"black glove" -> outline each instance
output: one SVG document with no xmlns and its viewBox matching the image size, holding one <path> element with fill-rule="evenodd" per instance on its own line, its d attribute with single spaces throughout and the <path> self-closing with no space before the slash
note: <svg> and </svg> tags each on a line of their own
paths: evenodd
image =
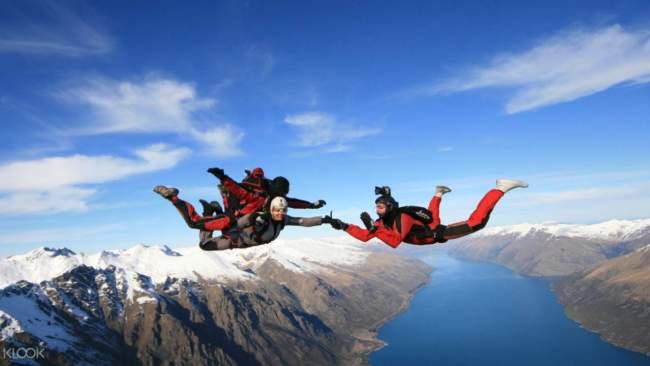
<svg viewBox="0 0 650 366">
<path fill-rule="evenodd" d="M 261 214 L 256 212 L 256 213 L 251 214 L 248 219 L 249 225 L 254 226 L 262 226 L 266 223 L 266 218 L 264 214 Z"/>
<path fill-rule="evenodd" d="M 214 168 L 210 168 L 206 171 L 212 174 L 216 177 L 220 179 L 222 179 L 225 177 L 225 173 L 223 169 L 216 167 L 212 167 Z"/>
<path fill-rule="evenodd" d="M 330 224 L 334 229 L 339 230 L 346 230 L 348 226 L 349 225 L 343 222 L 339 219 L 332 218 L 331 216 L 324 216 L 322 219 L 322 223 L 326 224 Z"/>
<path fill-rule="evenodd" d="M 371 217 L 368 212 L 363 212 L 360 216 L 361 219 L 367 230 L 371 232 L 375 232 L 377 229 Z"/>
<path fill-rule="evenodd" d="M 326 201 L 322 200 L 315 201 L 317 202 L 312 203 L 312 207 L 316 209 L 318 209 L 324 207 L 326 205 Z"/>
</svg>

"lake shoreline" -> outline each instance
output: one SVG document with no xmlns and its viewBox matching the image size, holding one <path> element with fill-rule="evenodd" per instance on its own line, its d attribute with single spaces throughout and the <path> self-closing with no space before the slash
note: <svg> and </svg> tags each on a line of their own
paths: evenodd
<svg viewBox="0 0 650 366">
<path fill-rule="evenodd" d="M 567 316 L 553 288 L 553 280 L 542 277 L 522 275 L 495 263 L 455 258 L 442 250 L 427 252 L 417 257 L 435 268 L 428 282 L 415 291 L 408 307 L 378 329 L 378 338 L 385 344 L 370 355 L 370 363 L 377 366 L 394 364 L 398 362 L 406 364 L 441 364 L 471 365 L 476 363 L 510 365 L 525 363 L 533 365 L 557 364 L 630 365 L 649 365 L 650 360 L 646 355 L 617 347 L 601 339 L 599 335 L 584 328 Z M 519 363 L 509 362 L 508 355 L 514 352 Z M 511 339 L 517 339 L 517 346 L 513 348 Z M 545 349 L 554 349 L 550 357 Z"/>
</svg>

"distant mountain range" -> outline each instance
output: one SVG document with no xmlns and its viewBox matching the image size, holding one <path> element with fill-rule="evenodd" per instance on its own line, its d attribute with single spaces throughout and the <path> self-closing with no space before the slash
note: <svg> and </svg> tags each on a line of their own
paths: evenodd
<svg viewBox="0 0 650 366">
<path fill-rule="evenodd" d="M 264 365 L 271 364 L 294 365 L 368 364 L 368 354 L 384 344 L 375 338 L 377 328 L 406 307 L 414 291 L 428 281 L 431 268 L 418 260 L 391 254 L 370 252 L 361 244 L 347 238 L 327 239 L 280 240 L 272 244 L 248 249 L 206 253 L 198 248 L 171 249 L 167 247 L 144 246 L 87 255 L 66 249 L 40 248 L 25 254 L 0 259 L 0 307 L 0 349 L 44 348 L 46 359 L 39 362 L 50 365 L 125 365 L 136 364 L 159 365 Z M 12 360 L 0 359 L 0 364 L 8 364 Z"/>
<path fill-rule="evenodd" d="M 494 262 L 505 266 L 517 272 L 533 276 L 545 276 L 549 277 L 566 275 L 590 268 L 599 263 L 631 252 L 650 243 L 650 218 L 641 220 L 612 220 L 597 224 L 586 225 L 549 223 L 545 224 L 522 224 L 510 226 L 487 228 L 463 239 L 451 242 L 449 246 L 450 254 L 463 258 Z"/>
<path fill-rule="evenodd" d="M 650 355 L 650 219 L 633 220 L 612 220 L 598 224 L 576 225 L 550 223 L 544 224 L 524 224 L 502 227 L 487 228 L 474 235 L 449 243 L 449 254 L 461 258 L 498 263 L 520 273 L 533 276 L 543 276 L 555 279 L 554 288 L 561 303 L 565 305 L 567 315 L 589 329 L 600 333 L 603 339 L 625 348 Z"/>
</svg>

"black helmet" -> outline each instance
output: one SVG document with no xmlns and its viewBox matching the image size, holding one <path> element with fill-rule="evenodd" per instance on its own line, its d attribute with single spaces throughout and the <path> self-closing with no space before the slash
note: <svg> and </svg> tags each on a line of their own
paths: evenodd
<svg viewBox="0 0 650 366">
<path fill-rule="evenodd" d="M 399 203 L 391 196 L 391 192 L 390 187 L 386 186 L 381 187 L 375 187 L 375 194 L 381 195 L 375 200 L 375 204 L 381 203 L 386 206 L 386 213 L 388 213 L 395 209 L 399 207 Z"/>
<path fill-rule="evenodd" d="M 289 181 L 285 178 L 281 176 L 278 176 L 272 180 L 269 189 L 269 193 L 273 196 L 285 196 L 288 194 L 289 190 Z"/>
<path fill-rule="evenodd" d="M 381 203 L 385 205 L 387 207 L 387 211 L 391 211 L 391 210 L 399 207 L 399 205 L 397 201 L 391 196 L 382 195 L 375 200 L 375 204 Z"/>
</svg>

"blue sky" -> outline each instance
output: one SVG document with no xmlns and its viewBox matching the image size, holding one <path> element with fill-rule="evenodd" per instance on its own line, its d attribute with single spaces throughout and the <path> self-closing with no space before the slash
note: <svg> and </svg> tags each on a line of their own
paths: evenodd
<svg viewBox="0 0 650 366">
<path fill-rule="evenodd" d="M 603 2 L 414 2 L 194 2 L 188 5 L 177 2 L 61 2 L 23 1 L 0 3 L 0 113 L 2 142 L 0 160 L 0 254 L 15 254 L 43 245 L 64 246 L 87 252 L 142 244 L 195 245 L 196 232 L 186 228 L 172 207 L 150 191 L 156 183 L 177 186 L 185 199 L 216 198 L 215 179 L 204 171 L 211 166 L 222 166 L 232 177 L 241 178 L 244 169 L 262 165 L 269 176 L 284 175 L 292 181 L 291 196 L 312 200 L 327 199 L 328 207 L 317 211 L 293 211 L 294 215 L 322 215 L 331 210 L 346 220 L 356 222 L 361 211 L 373 209 L 373 185 L 391 185 L 400 203 L 426 205 L 436 184 L 448 184 L 454 191 L 445 197 L 442 209 L 443 223 L 464 219 L 497 177 L 526 178 L 531 188 L 510 193 L 493 214 L 491 225 L 553 221 L 584 223 L 649 216 L 650 157 L 650 5 L 647 1 Z M 283 236 L 332 235 L 330 228 L 289 228 Z"/>
</svg>

